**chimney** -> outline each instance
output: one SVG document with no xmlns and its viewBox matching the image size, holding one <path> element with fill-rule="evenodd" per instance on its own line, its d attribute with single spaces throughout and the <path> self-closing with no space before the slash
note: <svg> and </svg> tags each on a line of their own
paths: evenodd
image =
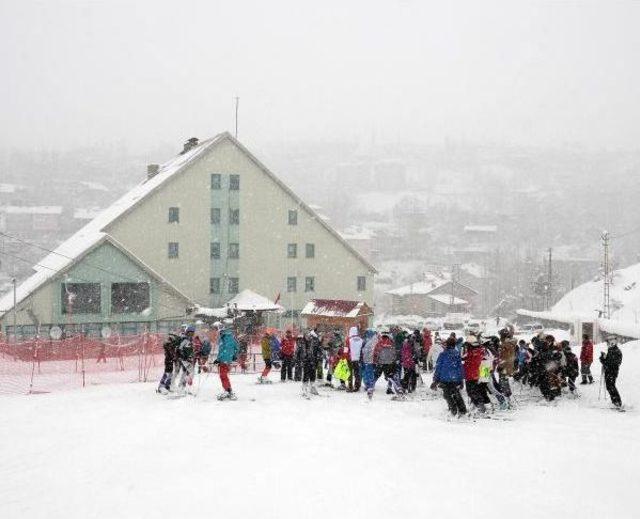
<svg viewBox="0 0 640 519">
<path fill-rule="evenodd" d="M 199 145 L 199 139 L 195 137 L 191 137 L 193 138 L 190 138 L 185 142 L 183 146 L 183 151 L 180 153 L 182 154 L 186 153 L 195 147 Z"/>
<path fill-rule="evenodd" d="M 150 179 L 157 175 L 159 171 L 159 165 L 157 164 L 149 164 L 147 167 L 147 179 Z"/>
</svg>

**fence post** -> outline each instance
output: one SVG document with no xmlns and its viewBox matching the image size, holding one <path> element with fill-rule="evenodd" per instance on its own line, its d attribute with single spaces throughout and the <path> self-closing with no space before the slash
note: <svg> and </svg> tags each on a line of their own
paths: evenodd
<svg viewBox="0 0 640 519">
<path fill-rule="evenodd" d="M 85 373 L 84 352 L 84 339 L 83 335 L 80 336 L 81 350 L 81 358 L 82 378 L 82 386 L 84 389 L 85 385 Z"/>
<path fill-rule="evenodd" d="M 36 339 L 33 356 L 32 359 L 32 366 L 30 382 L 29 390 L 28 394 L 32 394 L 35 370 L 35 366 L 37 361 L 38 347 L 37 337 Z"/>
</svg>

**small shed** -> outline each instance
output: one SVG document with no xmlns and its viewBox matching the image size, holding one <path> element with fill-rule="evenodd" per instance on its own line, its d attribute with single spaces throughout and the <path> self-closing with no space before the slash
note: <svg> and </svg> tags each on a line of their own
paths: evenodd
<svg viewBox="0 0 640 519">
<path fill-rule="evenodd" d="M 343 329 L 347 334 L 349 328 L 353 326 L 357 326 L 362 330 L 368 328 L 373 315 L 373 310 L 363 301 L 336 300 L 330 299 L 311 299 L 302 310 L 300 316 L 306 319 L 307 326 L 311 328 L 317 328 L 322 331 L 331 330 L 338 328 Z"/>
</svg>

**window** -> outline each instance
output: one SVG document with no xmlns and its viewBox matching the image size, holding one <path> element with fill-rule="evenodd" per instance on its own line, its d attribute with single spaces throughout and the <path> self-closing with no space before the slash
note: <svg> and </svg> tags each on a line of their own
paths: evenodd
<svg viewBox="0 0 640 519">
<path fill-rule="evenodd" d="M 169 208 L 168 219 L 168 223 L 179 223 L 180 219 L 180 209 L 177 207 L 171 207 Z"/>
<path fill-rule="evenodd" d="M 291 225 L 297 225 L 297 210 L 289 210 L 288 213 L 288 224 Z"/>
<path fill-rule="evenodd" d="M 293 243 L 289 243 L 287 246 L 287 257 L 290 258 L 296 258 L 297 256 L 297 244 Z"/>
<path fill-rule="evenodd" d="M 287 292 L 296 292 L 297 290 L 297 278 L 295 277 L 288 277 L 287 280 Z"/>
<path fill-rule="evenodd" d="M 61 305 L 63 314 L 101 314 L 101 285 L 98 283 L 63 283 L 61 286 Z"/>
<path fill-rule="evenodd" d="M 240 188 L 240 176 L 236 174 L 232 174 L 231 176 L 230 174 L 230 179 L 229 190 L 239 190 Z"/>
<path fill-rule="evenodd" d="M 239 257 L 239 243 L 229 243 L 228 256 L 231 259 L 238 259 Z"/>
<path fill-rule="evenodd" d="M 214 190 L 220 190 L 221 188 L 221 175 L 219 174 L 211 174 L 211 189 Z"/>
<path fill-rule="evenodd" d="M 240 221 L 240 214 L 239 209 L 229 209 L 229 224 L 232 225 L 239 225 Z"/>
<path fill-rule="evenodd" d="M 220 259 L 221 255 L 221 251 L 220 244 L 219 242 L 212 242 L 210 245 L 210 258 L 213 259 Z"/>
<path fill-rule="evenodd" d="M 221 222 L 221 212 L 220 208 L 211 208 L 210 214 L 211 224 L 220 224 Z"/>
<path fill-rule="evenodd" d="M 357 279 L 357 290 L 360 291 L 365 291 L 366 289 L 366 277 L 364 276 L 358 276 Z"/>
<path fill-rule="evenodd" d="M 220 278 L 210 278 L 210 294 L 220 294 L 220 287 L 221 289 L 220 282 Z"/>
<path fill-rule="evenodd" d="M 179 243 L 177 242 L 169 242 L 168 245 L 168 256 L 170 259 L 173 258 L 178 258 L 179 256 Z"/>
<path fill-rule="evenodd" d="M 306 254 L 306 258 L 314 258 L 315 256 L 315 245 L 311 243 L 307 243 L 305 249 Z"/>
<path fill-rule="evenodd" d="M 228 278 L 228 293 L 231 294 L 237 294 L 239 291 L 239 278 L 235 277 L 232 277 Z"/>
<path fill-rule="evenodd" d="M 315 278 L 313 277 L 306 277 L 305 280 L 305 292 L 314 292 L 315 290 Z"/>
<path fill-rule="evenodd" d="M 140 313 L 150 307 L 150 292 L 149 283 L 145 282 L 137 283 L 111 283 L 111 312 L 114 314 L 121 314 Z"/>
</svg>

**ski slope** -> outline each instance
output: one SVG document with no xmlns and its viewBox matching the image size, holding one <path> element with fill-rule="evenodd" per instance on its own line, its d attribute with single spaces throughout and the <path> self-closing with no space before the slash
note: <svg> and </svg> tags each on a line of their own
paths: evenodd
<svg viewBox="0 0 640 519">
<path fill-rule="evenodd" d="M 214 395 L 221 390 L 216 376 L 208 377 L 198 397 L 169 400 L 154 393 L 155 384 L 122 384 L 42 395 L 0 397 L 2 416 L 0 423 L 0 518 L 146 518 L 171 517 L 208 518 L 453 517 L 533 517 L 637 518 L 637 475 L 640 470 L 639 421 L 635 405 L 639 398 L 640 341 L 622 346 L 624 357 L 619 387 L 629 412 L 619 414 L 598 398 L 598 384 L 581 387 L 582 399 L 565 398 L 554 406 L 542 404 L 516 389 L 521 408 L 505 415 L 511 420 L 447 421 L 444 400 L 429 398 L 423 387 L 423 398 L 405 402 L 391 402 L 379 382 L 373 402 L 367 402 L 364 395 L 326 390 L 309 402 L 299 397 L 299 383 L 256 385 L 252 376 L 233 376 L 238 402 L 218 402 Z"/>
</svg>

